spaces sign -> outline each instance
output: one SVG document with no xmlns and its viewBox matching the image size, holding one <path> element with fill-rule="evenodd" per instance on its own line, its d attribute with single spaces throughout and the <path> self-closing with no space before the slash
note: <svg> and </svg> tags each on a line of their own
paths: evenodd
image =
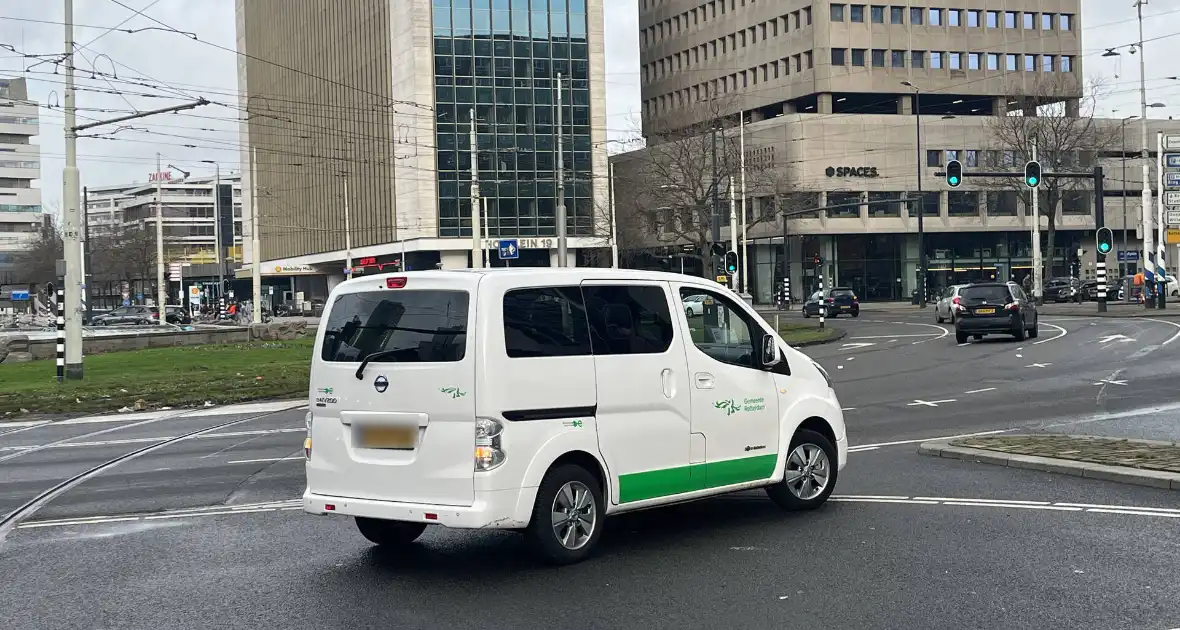
<svg viewBox="0 0 1180 630">
<path fill-rule="evenodd" d="M 875 178 L 879 177 L 878 171 L 877 167 L 866 167 L 868 166 L 852 167 L 844 166 L 838 167 L 828 166 L 825 172 L 828 177 L 846 177 L 869 178 Z"/>
</svg>

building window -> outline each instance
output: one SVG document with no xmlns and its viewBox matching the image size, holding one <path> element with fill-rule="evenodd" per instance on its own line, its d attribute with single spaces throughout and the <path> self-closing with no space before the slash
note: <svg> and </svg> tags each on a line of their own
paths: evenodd
<svg viewBox="0 0 1180 630">
<path fill-rule="evenodd" d="M 895 50 L 891 52 L 891 66 L 895 68 L 901 68 L 905 67 L 905 51 Z"/>
<path fill-rule="evenodd" d="M 1049 31 L 1053 30 L 1053 22 L 1054 14 L 1050 13 L 1041 13 L 1041 29 L 1045 31 Z"/>
<path fill-rule="evenodd" d="M 998 28 L 999 24 L 999 11 L 987 11 L 986 18 L 987 22 L 986 23 L 988 28 Z"/>
<path fill-rule="evenodd" d="M 804 57 L 807 69 L 813 69 L 814 65 L 813 52 L 811 51 L 807 51 L 804 53 Z"/>
<path fill-rule="evenodd" d="M 1042 61 L 1042 72 L 1054 72 L 1054 57 L 1051 55 L 1042 55 L 1041 59 Z"/>
<path fill-rule="evenodd" d="M 1059 30 L 1064 31 L 1070 31 L 1072 22 L 1072 15 L 1068 14 L 1061 14 L 1059 17 Z"/>
<path fill-rule="evenodd" d="M 962 25 L 962 11 L 959 9 L 948 9 L 947 11 L 948 25 L 955 27 Z"/>
<path fill-rule="evenodd" d="M 987 193 L 987 208 L 986 212 L 988 216 L 1017 216 L 1018 200 L 1018 193 L 1014 191 L 999 191 Z"/>
<path fill-rule="evenodd" d="M 942 9 L 935 8 L 931 8 L 928 13 L 929 16 L 928 21 L 929 26 L 942 26 Z"/>
<path fill-rule="evenodd" d="M 845 4 L 830 4 L 830 19 L 834 22 L 843 22 L 845 18 L 844 19 Z"/>
<path fill-rule="evenodd" d="M 972 191 L 952 191 L 948 193 L 948 216 L 968 217 L 979 215 L 979 193 Z"/>
<path fill-rule="evenodd" d="M 975 167 L 979 166 L 978 155 L 979 152 L 976 150 L 967 150 L 965 153 L 965 160 L 964 164 L 968 167 Z"/>
<path fill-rule="evenodd" d="M 995 71 L 999 69 L 999 55 L 996 53 L 987 53 L 987 69 L 990 70 Z"/>
<path fill-rule="evenodd" d="M 1017 55 L 1013 54 L 1006 54 L 1006 69 L 1009 71 L 1018 71 L 1018 62 Z"/>
<path fill-rule="evenodd" d="M 831 64 L 837 66 L 842 66 L 846 65 L 846 49 L 834 48 L 831 51 Z"/>
<path fill-rule="evenodd" d="M 865 5 L 858 5 L 854 4 L 850 6 L 850 21 L 854 23 L 864 23 L 864 13 Z"/>
<path fill-rule="evenodd" d="M 884 23 L 885 10 L 885 6 L 871 6 L 871 19 L 872 23 L 880 24 Z"/>
<path fill-rule="evenodd" d="M 899 218 L 901 215 L 901 204 L 896 201 L 900 197 L 904 196 L 904 193 L 894 192 L 868 192 L 868 211 L 870 217 L 886 217 Z"/>
<path fill-rule="evenodd" d="M 803 9 L 803 13 L 805 25 L 810 26 L 812 23 L 812 12 L 811 7 L 806 7 Z"/>
<path fill-rule="evenodd" d="M 865 63 L 866 49 L 852 49 L 852 66 L 864 67 Z"/>
<path fill-rule="evenodd" d="M 927 167 L 933 168 L 942 166 L 942 152 L 935 150 L 926 150 L 926 159 Z"/>
<path fill-rule="evenodd" d="M 968 53 L 968 70 L 977 70 L 981 69 L 980 61 L 981 53 Z"/>
<path fill-rule="evenodd" d="M 1071 215 L 1091 215 L 1091 210 L 1090 203 L 1093 193 L 1092 191 L 1070 190 L 1062 192 L 1062 214 Z"/>
<path fill-rule="evenodd" d="M 926 192 L 922 194 L 922 207 L 924 216 L 939 216 L 940 212 L 941 198 L 941 193 L 937 192 Z"/>
<path fill-rule="evenodd" d="M 970 28 L 976 28 L 980 27 L 980 10 L 967 10 L 967 26 Z"/>
<path fill-rule="evenodd" d="M 926 51 L 912 51 L 911 56 L 911 68 L 925 68 L 925 59 Z"/>
<path fill-rule="evenodd" d="M 949 69 L 954 70 L 962 70 L 962 53 L 956 52 L 949 52 L 948 55 L 948 65 Z"/>
<path fill-rule="evenodd" d="M 872 63 L 873 67 L 885 67 L 885 50 L 879 49 L 874 49 L 872 52 Z"/>
<path fill-rule="evenodd" d="M 1073 56 L 1061 56 L 1061 72 L 1072 72 L 1073 60 Z"/>
<path fill-rule="evenodd" d="M 929 66 L 932 69 L 942 69 L 943 65 L 943 52 L 939 51 L 931 51 L 929 54 L 930 63 Z"/>
<path fill-rule="evenodd" d="M 910 11 L 911 23 L 913 25 L 923 25 L 923 9 L 916 7 L 912 7 Z"/>
<path fill-rule="evenodd" d="M 1005 28 L 1011 29 L 1015 29 L 1017 24 L 1017 13 L 1012 11 L 1006 11 L 1005 14 Z"/>
<path fill-rule="evenodd" d="M 1031 30 L 1035 29 L 1035 18 L 1036 14 L 1034 13 L 1025 12 L 1023 15 L 1023 28 L 1026 30 Z"/>
<path fill-rule="evenodd" d="M 1024 69 L 1027 72 L 1034 72 L 1036 69 L 1036 55 L 1024 55 L 1025 66 Z"/>
<path fill-rule="evenodd" d="M 892 6 L 890 9 L 890 14 L 891 24 L 900 25 L 904 23 L 904 7 Z"/>
</svg>

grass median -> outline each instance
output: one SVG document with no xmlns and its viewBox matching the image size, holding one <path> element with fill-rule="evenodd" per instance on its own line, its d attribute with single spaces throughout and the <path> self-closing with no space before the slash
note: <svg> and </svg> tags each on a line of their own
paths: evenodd
<svg viewBox="0 0 1180 630">
<path fill-rule="evenodd" d="M 784 341 L 789 345 L 810 344 L 833 340 L 839 337 L 841 333 L 840 329 L 829 327 L 821 328 L 817 325 L 803 324 L 780 324 L 779 332 Z"/>
<path fill-rule="evenodd" d="M 84 359 L 84 380 L 59 384 L 55 377 L 55 363 L 51 360 L 0 366 L 0 420 L 14 420 L 27 413 L 66 414 L 114 411 L 123 408 L 201 406 L 207 401 L 217 404 L 229 404 L 253 400 L 307 395 L 313 337 L 291 341 L 257 342 L 149 349 L 92 355 Z"/>
</svg>

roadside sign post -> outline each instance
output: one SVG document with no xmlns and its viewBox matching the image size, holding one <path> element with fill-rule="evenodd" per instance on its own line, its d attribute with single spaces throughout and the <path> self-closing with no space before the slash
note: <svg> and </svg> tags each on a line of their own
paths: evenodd
<svg viewBox="0 0 1180 630">
<path fill-rule="evenodd" d="M 505 266 L 510 265 L 507 261 L 519 259 L 520 250 L 518 239 L 501 239 L 498 244 L 498 248 L 499 258 L 505 262 Z"/>
<path fill-rule="evenodd" d="M 1172 236 L 1180 226 L 1180 154 L 1165 152 L 1180 150 L 1180 134 L 1161 134 L 1161 145 L 1158 157 L 1160 189 L 1163 195 L 1163 202 L 1159 208 L 1160 214 L 1158 253 L 1157 265 L 1161 271 L 1166 271 L 1167 251 L 1177 240 Z M 1160 309 L 1164 308 L 1168 291 L 1167 274 L 1160 276 L 1158 305 Z M 1173 264 L 1180 263 L 1180 250 L 1173 248 L 1176 253 Z"/>
</svg>

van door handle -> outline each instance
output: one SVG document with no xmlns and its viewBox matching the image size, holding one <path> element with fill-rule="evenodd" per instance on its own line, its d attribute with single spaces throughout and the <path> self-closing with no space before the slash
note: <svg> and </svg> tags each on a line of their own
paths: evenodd
<svg viewBox="0 0 1180 630">
<path fill-rule="evenodd" d="M 714 386 L 714 375 L 707 373 L 697 373 L 694 378 L 697 389 L 712 389 Z"/>
<path fill-rule="evenodd" d="M 661 372 L 663 393 L 666 398 L 670 399 L 675 396 L 675 389 L 672 370 L 666 368 Z"/>
</svg>

